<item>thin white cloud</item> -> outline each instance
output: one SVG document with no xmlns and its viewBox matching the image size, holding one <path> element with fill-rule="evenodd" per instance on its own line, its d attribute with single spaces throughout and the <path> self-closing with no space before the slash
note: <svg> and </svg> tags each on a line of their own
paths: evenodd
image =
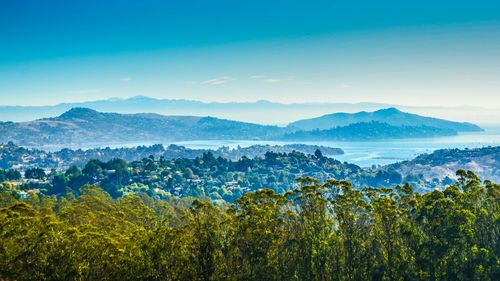
<svg viewBox="0 0 500 281">
<path fill-rule="evenodd" d="M 127 82 L 132 80 L 132 77 L 128 76 L 126 77 L 122 77 L 120 80 L 124 82 Z"/>
<path fill-rule="evenodd" d="M 251 78 L 249 79 L 262 79 L 266 77 L 265 75 L 253 75 L 249 77 Z"/>
<path fill-rule="evenodd" d="M 288 81 L 294 81 L 296 78 L 296 76 L 288 76 L 284 78 L 275 78 L 264 75 L 251 75 L 253 76 L 249 76 L 249 78 L 255 80 L 259 80 L 260 82 L 269 83 L 278 83 Z"/>
<path fill-rule="evenodd" d="M 352 88 L 352 85 L 345 83 L 339 83 L 341 84 L 337 84 L 336 87 L 341 89 L 345 89 Z"/>
<path fill-rule="evenodd" d="M 202 84 L 213 85 L 218 85 L 225 84 L 231 81 L 235 80 L 235 78 L 230 76 L 220 76 L 222 77 L 218 77 L 204 81 L 203 80 Z"/>
<path fill-rule="evenodd" d="M 71 90 L 64 92 L 67 94 L 90 94 L 99 93 L 102 91 L 99 89 L 81 89 L 77 90 Z"/>
<path fill-rule="evenodd" d="M 281 79 L 269 78 L 271 79 L 267 79 L 263 80 L 263 82 L 268 83 L 280 83 L 281 81 Z"/>
<path fill-rule="evenodd" d="M 313 83 L 312 82 L 302 81 L 292 81 L 287 83 L 290 85 L 313 85 Z"/>
</svg>

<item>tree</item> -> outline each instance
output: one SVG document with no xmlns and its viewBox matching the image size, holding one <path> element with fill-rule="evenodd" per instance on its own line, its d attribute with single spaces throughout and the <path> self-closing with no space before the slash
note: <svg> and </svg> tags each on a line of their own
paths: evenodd
<svg viewBox="0 0 500 281">
<path fill-rule="evenodd" d="M 33 179 L 44 180 L 48 177 L 47 176 L 44 170 L 40 168 L 30 168 L 25 171 L 25 177 L 29 179 Z"/>
<path fill-rule="evenodd" d="M 278 270 L 278 254 L 283 234 L 282 216 L 281 209 L 286 203 L 285 198 L 269 189 L 264 189 L 251 193 L 247 193 L 238 199 L 234 211 L 236 225 L 234 235 L 234 239 L 231 246 L 231 257 L 237 262 L 233 266 L 242 269 L 238 272 L 235 272 L 231 279 L 256 280 L 277 280 L 280 274 Z"/>
<path fill-rule="evenodd" d="M 268 188 L 245 193 L 232 204 L 166 195 L 160 198 L 139 191 L 115 198 L 97 185 L 85 185 L 76 193 L 59 193 L 55 196 L 31 193 L 27 197 L 21 197 L 15 184 L 0 185 L 0 280 L 313 280 L 488 280 L 498 280 L 499 243 L 500 185 L 489 181 L 481 182 L 472 172 L 460 171 L 458 182 L 444 189 L 422 194 L 415 192 L 410 184 L 399 185 L 394 188 L 373 188 L 355 189 L 349 181 L 330 179 L 323 182 L 312 177 L 297 178 L 296 188 L 281 195 Z M 124 168 L 120 162 L 103 163 L 104 170 Z M 53 180 L 64 182 L 65 174 L 55 174 Z M 80 177 L 76 172 L 68 174 Z"/>
<path fill-rule="evenodd" d="M 20 180 L 21 178 L 21 173 L 19 171 L 12 169 L 10 169 L 6 171 L 6 175 L 7 179 L 13 181 Z"/>
<path fill-rule="evenodd" d="M 68 179 L 65 174 L 56 174 L 52 179 L 52 185 L 50 189 L 48 190 L 48 194 L 55 194 L 55 195 L 64 193 L 68 187 Z"/>
</svg>

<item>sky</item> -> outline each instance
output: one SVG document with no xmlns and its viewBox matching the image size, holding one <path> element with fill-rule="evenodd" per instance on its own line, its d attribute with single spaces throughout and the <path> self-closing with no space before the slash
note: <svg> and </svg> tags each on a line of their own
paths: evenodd
<svg viewBox="0 0 500 281">
<path fill-rule="evenodd" d="M 95 0 L 78 1 L 0 0 L 0 105 L 40 105 L 113 98 L 125 98 L 139 95 L 169 99 L 188 99 L 206 101 L 254 101 L 262 99 L 279 102 L 375 102 L 419 106 L 449 106 L 470 105 L 492 108 L 500 106 L 500 0 L 423 0 L 417 1 L 383 0 L 376 1 L 344 0 L 320 1 L 269 0 L 237 1 L 231 0 L 135 1 Z"/>
</svg>

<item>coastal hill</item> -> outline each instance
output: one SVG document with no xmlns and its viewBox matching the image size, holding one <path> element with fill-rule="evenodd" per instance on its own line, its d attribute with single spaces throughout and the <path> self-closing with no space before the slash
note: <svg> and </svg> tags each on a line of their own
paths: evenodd
<svg viewBox="0 0 500 281">
<path fill-rule="evenodd" d="M 275 126 L 267 126 L 228 120 L 209 117 L 185 116 L 166 116 L 155 114 L 130 114 L 104 113 L 85 108 L 74 108 L 55 118 L 46 118 L 33 121 L 16 123 L 12 122 L 0 123 L 0 142 L 14 141 L 18 144 L 28 146 L 57 145 L 61 146 L 73 144 L 107 144 L 131 142 L 154 142 L 203 139 L 267 139 L 280 136 L 283 129 Z"/>
<path fill-rule="evenodd" d="M 375 140 L 421 138 L 452 136 L 457 135 L 457 131 L 451 129 L 428 126 L 406 126 L 408 125 L 398 126 L 392 125 L 376 121 L 369 122 L 363 122 L 355 123 L 344 126 L 340 126 L 329 129 L 321 130 L 316 129 L 309 131 L 299 131 L 287 134 L 282 139 L 289 140 L 310 141 L 314 140 L 333 141 L 370 141 Z"/>
<path fill-rule="evenodd" d="M 370 112 L 363 111 L 356 113 L 336 113 L 325 115 L 315 118 L 301 120 L 290 123 L 287 127 L 303 130 L 313 130 L 317 129 L 322 130 L 330 129 L 335 127 L 346 126 L 357 123 L 374 121 L 376 122 L 385 123 L 394 126 L 426 126 L 440 128 L 438 129 L 453 130 L 459 132 L 481 131 L 482 130 L 479 126 L 469 123 L 464 122 L 464 123 L 429 117 L 403 112 L 393 107 Z"/>
<path fill-rule="evenodd" d="M 420 179 L 434 179 L 438 182 L 443 181 L 447 178 L 455 178 L 455 172 L 460 169 L 470 170 L 473 171 L 482 178 L 489 179 L 496 182 L 500 182 L 500 146 L 488 147 L 469 149 L 445 149 L 437 150 L 432 153 L 419 155 L 415 159 L 387 165 L 383 170 L 388 170 L 395 171 L 402 174 Z"/>
<path fill-rule="evenodd" d="M 352 141 L 435 137 L 456 135 L 458 132 L 482 130 L 478 126 L 468 123 L 460 123 L 402 112 L 394 108 L 370 112 L 362 112 L 354 114 L 337 113 L 314 119 L 298 121 L 286 127 L 271 126 L 210 117 L 192 116 L 167 116 L 150 113 L 125 114 L 100 112 L 87 108 L 72 108 L 59 116 L 24 122 L 0 122 L 0 143 L 13 142 L 21 146 L 40 147 L 52 146 L 58 148 L 70 147 L 79 148 L 114 145 L 121 146 L 128 143 L 141 144 L 166 143 L 178 141 L 209 140 L 268 140 L 279 141 L 302 140 L 345 140 Z"/>
</svg>

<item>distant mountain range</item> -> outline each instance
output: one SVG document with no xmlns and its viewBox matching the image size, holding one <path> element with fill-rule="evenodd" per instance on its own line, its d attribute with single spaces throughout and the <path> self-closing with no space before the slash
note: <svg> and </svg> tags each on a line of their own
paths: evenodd
<svg viewBox="0 0 500 281">
<path fill-rule="evenodd" d="M 395 108 L 388 108 L 370 112 L 363 111 L 356 113 L 337 113 L 325 115 L 320 117 L 296 121 L 289 124 L 288 127 L 306 131 L 318 129 L 322 130 L 351 125 L 355 123 L 374 122 L 385 123 L 394 126 L 425 126 L 454 131 L 461 132 L 481 131 L 482 130 L 479 126 L 469 123 L 463 122 L 465 123 L 456 122 L 435 118 L 422 116 L 414 114 L 403 112 Z"/>
<path fill-rule="evenodd" d="M 365 112 L 350 115 L 340 114 L 340 116 L 350 116 L 343 119 L 339 118 L 322 117 L 296 122 L 286 127 L 270 126 L 209 117 L 189 116 L 166 116 L 149 113 L 130 114 L 104 113 L 86 108 L 73 108 L 55 118 L 44 118 L 27 122 L 0 122 L 0 143 L 6 143 L 10 141 L 23 146 L 36 147 L 54 146 L 59 147 L 90 147 L 106 145 L 122 145 L 128 143 L 164 143 L 178 141 L 201 140 L 283 140 L 296 139 L 319 140 L 370 140 L 400 138 L 432 137 L 456 134 L 460 131 L 468 131 L 481 130 L 478 126 L 467 123 L 458 123 L 434 118 L 430 118 L 402 112 L 392 108 L 369 113 Z M 336 128 L 324 130 L 300 130 L 304 128 L 332 128 Z M 328 116 L 338 116 L 334 114 Z"/>
<path fill-rule="evenodd" d="M 263 100 L 255 102 L 205 102 L 177 99 L 158 99 L 142 96 L 138 96 L 127 99 L 115 98 L 111 99 L 74 103 L 66 103 L 50 106 L 0 106 L 0 121 L 11 121 L 18 122 L 58 116 L 72 108 L 79 107 L 92 109 L 102 112 L 131 113 L 140 113 L 145 112 L 169 115 L 212 116 L 224 119 L 228 119 L 261 124 L 284 125 L 299 119 L 305 119 L 335 112 L 344 112 L 353 113 L 363 111 L 373 111 L 396 106 L 401 111 L 433 116 L 450 120 L 467 121 L 478 123 L 500 123 L 500 110 L 465 106 L 457 107 L 404 106 L 380 103 L 337 103 L 333 102 L 325 103 L 296 103 L 286 104 L 267 101 Z"/>
</svg>

